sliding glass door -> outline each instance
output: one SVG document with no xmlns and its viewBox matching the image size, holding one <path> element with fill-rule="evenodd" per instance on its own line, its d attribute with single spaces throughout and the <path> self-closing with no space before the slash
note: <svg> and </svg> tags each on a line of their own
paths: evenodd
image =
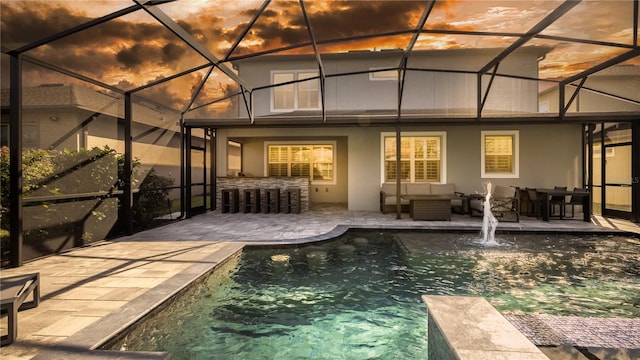
<svg viewBox="0 0 640 360">
<path fill-rule="evenodd" d="M 633 161 L 640 161 L 638 154 L 634 154 L 634 149 L 631 123 L 601 123 L 596 125 L 593 135 L 593 151 L 592 155 L 593 173 L 593 205 L 594 213 L 602 215 L 633 220 L 636 216 L 633 199 L 634 195 L 634 179 L 638 179 L 634 175 Z"/>
<path fill-rule="evenodd" d="M 208 150 L 207 146 L 208 142 L 207 135 L 205 129 L 194 128 L 192 129 L 187 129 L 187 147 L 188 151 L 187 158 L 187 175 L 188 187 L 186 192 L 187 214 L 188 217 L 197 214 L 205 212 L 208 204 L 207 189 L 208 180 L 206 162 L 208 155 Z"/>
</svg>

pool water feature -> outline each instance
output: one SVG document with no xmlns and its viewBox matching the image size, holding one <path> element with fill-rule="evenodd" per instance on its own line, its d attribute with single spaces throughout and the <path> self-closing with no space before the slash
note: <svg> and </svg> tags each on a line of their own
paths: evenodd
<svg viewBox="0 0 640 360">
<path fill-rule="evenodd" d="M 285 358 L 308 359 L 427 358 L 426 309 L 420 298 L 421 294 L 483 296 L 502 313 L 544 313 L 558 315 L 640 318 L 640 240 L 622 236 L 497 234 L 501 247 L 481 247 L 476 233 L 449 233 L 349 231 L 342 237 L 333 241 L 301 247 L 245 250 L 238 260 L 190 289 L 163 310 L 133 328 L 109 348 L 139 351 L 168 351 L 173 359 L 246 359 Z"/>
<path fill-rule="evenodd" d="M 498 244 L 495 238 L 495 234 L 498 221 L 493 214 L 491 210 L 491 203 L 490 199 L 492 195 L 491 190 L 492 185 L 489 181 L 484 184 L 486 194 L 483 206 L 483 222 L 481 230 L 482 237 L 481 244 L 485 246 L 497 246 Z"/>
</svg>

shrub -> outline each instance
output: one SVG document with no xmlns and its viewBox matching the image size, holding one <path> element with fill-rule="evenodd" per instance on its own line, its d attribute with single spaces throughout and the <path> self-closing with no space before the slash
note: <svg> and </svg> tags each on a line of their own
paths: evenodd
<svg viewBox="0 0 640 360">
<path fill-rule="evenodd" d="M 141 184 L 138 192 L 134 198 L 134 202 L 132 211 L 133 219 L 136 228 L 147 228 L 153 226 L 156 218 L 167 213 L 168 206 L 167 199 L 169 192 L 167 188 L 173 185 L 173 179 L 155 174 L 155 169 L 151 169 L 147 174 Z"/>
</svg>

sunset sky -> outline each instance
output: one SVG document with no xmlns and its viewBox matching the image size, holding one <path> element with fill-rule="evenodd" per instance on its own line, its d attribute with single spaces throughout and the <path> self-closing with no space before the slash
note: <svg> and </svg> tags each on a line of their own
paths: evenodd
<svg viewBox="0 0 640 360">
<path fill-rule="evenodd" d="M 207 61 L 144 11 L 140 10 L 130 14 L 25 53 L 33 57 L 122 89 L 129 90 L 203 64 Z M 524 34 L 563 2 L 553 0 L 535 1 L 466 1 L 450 0 L 437 2 L 415 46 L 414 50 L 469 48 L 505 48 L 518 39 L 515 34 Z M 549 46 L 554 48 L 540 64 L 540 77 L 549 79 L 572 75 L 629 50 L 633 43 L 633 1 L 600 1 L 586 0 L 576 6 L 541 34 L 583 40 L 609 42 L 609 46 L 571 42 L 564 40 L 535 38 L 526 44 L 532 46 Z M 416 28 L 428 2 L 421 1 L 315 1 L 303 2 L 317 42 L 378 33 L 405 31 Z M 134 4 L 125 0 L 87 1 L 1 1 L 1 41 L 3 53 Z M 157 6 L 219 59 L 224 59 L 231 47 L 264 2 L 248 0 L 181 0 Z M 271 2 L 233 53 L 230 58 L 310 42 L 299 1 L 282 0 Z M 203 69 L 141 93 L 180 108 L 190 97 L 191 91 L 205 74 Z M 406 33 L 401 35 L 381 37 L 318 46 L 322 53 L 365 49 L 406 48 L 413 34 Z M 24 81 L 26 86 L 49 82 L 69 82 L 69 78 L 26 64 Z M 201 103 L 223 96 L 230 83 L 226 75 L 217 71 L 207 85 Z M 497 35 L 469 35 L 433 33 L 440 30 L 491 32 Z M 8 56 L 2 55 L 2 87 L 8 87 Z M 306 46 L 285 53 L 313 53 L 312 47 Z M 625 63 L 640 65 L 637 57 Z"/>
</svg>

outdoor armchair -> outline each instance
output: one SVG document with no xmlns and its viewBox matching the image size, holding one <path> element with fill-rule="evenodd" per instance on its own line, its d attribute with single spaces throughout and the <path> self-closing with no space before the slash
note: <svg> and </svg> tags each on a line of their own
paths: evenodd
<svg viewBox="0 0 640 360">
<path fill-rule="evenodd" d="M 500 221 L 512 221 L 519 222 L 519 209 L 520 205 L 519 198 L 519 192 L 517 188 L 509 186 L 502 186 L 498 185 L 494 189 L 490 198 L 490 204 L 493 215 Z M 484 216 L 484 211 L 485 195 L 472 195 L 469 201 L 470 216 Z"/>
</svg>

